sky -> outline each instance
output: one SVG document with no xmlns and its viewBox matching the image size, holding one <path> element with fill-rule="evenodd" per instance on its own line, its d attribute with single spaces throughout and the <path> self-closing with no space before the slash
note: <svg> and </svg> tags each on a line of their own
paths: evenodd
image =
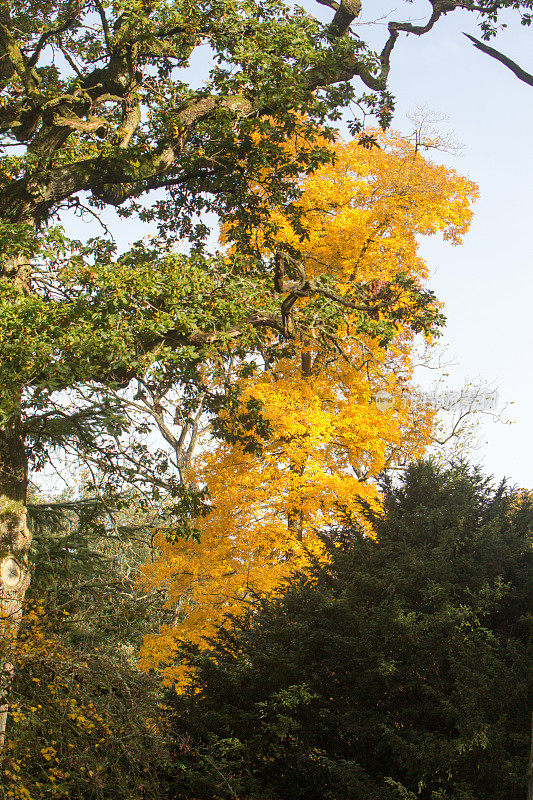
<svg viewBox="0 0 533 800">
<path fill-rule="evenodd" d="M 507 476 L 513 484 L 533 489 L 533 459 L 529 456 L 533 440 L 531 348 L 533 344 L 533 224 L 533 149 L 530 136 L 533 128 L 533 88 L 518 79 L 500 63 L 475 49 L 461 32 L 465 31 L 480 38 L 474 13 L 455 12 L 440 20 L 431 32 L 423 36 L 404 36 L 398 41 L 391 59 L 390 87 L 398 102 L 393 127 L 408 134 L 412 126 L 405 116 L 421 105 L 437 115 L 449 117 L 441 128 L 450 130 L 463 149 L 460 157 L 432 152 L 431 156 L 477 182 L 481 196 L 475 206 L 473 224 L 461 247 L 453 247 L 432 237 L 422 242 L 422 253 L 430 267 L 430 286 L 444 303 L 447 326 L 441 341 L 456 365 L 449 370 L 448 387 L 459 390 L 466 379 L 486 383 L 497 390 L 502 417 L 513 424 L 480 419 L 478 437 L 480 446 L 471 454 L 473 460 L 498 479 Z M 533 73 L 532 32 L 510 16 L 508 27 L 491 44 Z M 427 4 L 402 5 L 392 9 L 391 19 L 400 19 L 407 8 L 412 19 L 427 19 Z M 372 33 L 382 41 L 387 31 L 378 25 Z M 383 14 L 390 10 L 382 3 Z"/>
</svg>

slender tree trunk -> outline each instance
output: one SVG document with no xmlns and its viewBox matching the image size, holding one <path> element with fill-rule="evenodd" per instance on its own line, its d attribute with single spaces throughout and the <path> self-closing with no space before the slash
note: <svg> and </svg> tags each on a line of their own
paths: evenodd
<svg viewBox="0 0 533 800">
<path fill-rule="evenodd" d="M 290 511 L 288 514 L 287 524 L 289 532 L 294 536 L 297 541 L 301 542 L 303 539 L 303 514 L 301 510 L 296 510 L 294 511 Z"/>
<path fill-rule="evenodd" d="M 289 532 L 300 542 L 303 541 L 303 530 L 304 516 L 301 508 L 293 508 L 288 512 L 287 523 Z M 301 370 L 303 378 L 309 378 L 312 373 L 312 356 L 310 350 L 304 349 L 301 355 Z M 306 465 L 291 463 L 290 468 L 291 472 L 295 472 L 302 475 Z M 304 347 L 309 344 L 306 340 L 302 342 Z"/>
</svg>

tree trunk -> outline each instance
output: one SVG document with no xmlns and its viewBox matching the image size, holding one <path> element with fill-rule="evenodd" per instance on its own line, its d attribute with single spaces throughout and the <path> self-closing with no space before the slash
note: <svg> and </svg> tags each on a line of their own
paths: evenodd
<svg viewBox="0 0 533 800">
<path fill-rule="evenodd" d="M 28 480 L 28 461 L 20 413 L 15 413 L 0 423 L 0 754 L 3 750 L 9 706 L 9 696 L 16 659 L 16 641 L 22 615 L 22 605 L 30 580 L 28 564 L 28 554 L 31 542 L 31 535 L 27 525 L 26 504 Z M 26 295 L 30 292 L 31 268 L 28 255 L 23 252 L 7 254 L 0 262 L 0 277 L 10 280 L 19 292 Z M 22 219 L 8 216 L 3 221 L 26 225 L 31 229 L 35 229 L 35 220 L 32 216 Z M 19 396 L 14 398 L 16 408 L 23 390 L 21 385 Z"/>
<path fill-rule="evenodd" d="M 302 542 L 303 540 L 303 514 L 301 510 L 293 510 L 288 513 L 287 526 L 289 531 L 294 537 L 297 541 Z"/>
<path fill-rule="evenodd" d="M 19 418 L 4 425 L 0 431 L 0 753 L 4 747 L 10 688 L 14 670 L 16 639 L 22 613 L 22 605 L 26 590 L 29 584 L 28 553 L 31 541 L 31 536 L 26 523 L 26 499 L 28 475 L 27 466 L 27 457 Z"/>
<path fill-rule="evenodd" d="M 302 542 L 303 538 L 304 517 L 302 509 L 297 507 L 288 511 L 287 523 L 289 532 L 294 536 L 297 541 Z M 306 379 L 312 375 L 312 355 L 309 347 L 309 343 L 305 338 L 302 342 L 303 349 L 301 355 L 301 375 Z M 299 464 L 291 463 L 290 468 L 291 472 L 297 472 L 301 477 L 306 466 Z"/>
</svg>

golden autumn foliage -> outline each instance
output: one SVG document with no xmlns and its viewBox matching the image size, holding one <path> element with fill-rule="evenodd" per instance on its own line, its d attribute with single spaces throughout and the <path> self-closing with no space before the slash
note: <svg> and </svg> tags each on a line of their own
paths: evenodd
<svg viewBox="0 0 533 800">
<path fill-rule="evenodd" d="M 166 589 L 169 607 L 177 607 L 176 623 L 146 638 L 141 653 L 142 667 L 159 669 L 170 684 L 185 678 L 173 659 L 180 641 L 204 644 L 226 613 L 239 612 L 252 592 L 272 592 L 291 569 L 304 567 L 309 552 L 320 555 L 321 545 L 316 531 L 337 524 L 345 514 L 357 515 L 361 500 L 373 506 L 380 498 L 373 478 L 384 469 L 397 466 L 423 454 L 433 423 L 430 409 L 414 409 L 401 398 L 411 387 L 413 369 L 411 357 L 415 333 L 408 323 L 398 324 L 393 339 L 386 345 L 356 329 L 356 315 L 339 324 L 331 351 L 324 353 L 311 327 L 297 355 L 265 366 L 240 383 L 240 408 L 259 408 L 264 435 L 239 440 L 239 416 L 227 423 L 235 429 L 234 443 L 220 442 L 197 458 L 192 478 L 208 488 L 213 506 L 210 514 L 198 522 L 200 541 L 157 541 L 160 557 L 143 568 L 143 585 Z M 401 273 L 423 288 L 428 268 L 419 254 L 419 236 L 438 234 L 457 245 L 470 224 L 476 187 L 468 180 L 423 158 L 408 141 L 395 134 L 378 134 L 379 147 L 368 150 L 354 143 L 335 145 L 336 161 L 305 180 L 301 203 L 310 238 L 302 244 L 282 217 L 278 218 L 280 244 L 299 249 L 308 279 L 327 277 L 329 288 L 341 297 L 353 296 L 355 286 L 365 283 L 381 292 Z M 384 387 L 397 398 L 390 411 L 380 412 L 373 401 L 374 394 Z M 397 292 L 393 302 L 403 301 Z"/>
<path fill-rule="evenodd" d="M 16 686 L 11 709 L 11 720 L 14 726 L 13 732 L 7 741 L 0 773 L 3 796 L 16 800 L 34 800 L 45 797 L 70 797 L 73 774 L 79 783 L 90 784 L 94 778 L 75 747 L 81 742 L 92 750 L 105 747 L 112 733 L 109 721 L 105 720 L 91 700 L 80 697 L 79 684 L 73 676 L 77 673 L 71 650 L 51 628 L 47 620 L 47 608 L 42 600 L 26 603 L 23 627 L 17 640 L 15 661 L 18 683 L 26 681 L 33 691 L 26 690 L 20 697 Z M 69 740 L 64 739 L 64 728 L 68 728 Z"/>
<path fill-rule="evenodd" d="M 118 654 L 110 655 L 102 646 L 90 648 L 69 640 L 68 629 L 69 612 L 54 607 L 53 603 L 40 599 L 26 601 L 23 620 L 14 652 L 14 678 L 10 711 L 10 723 L 0 766 L 1 797 L 13 800 L 42 800 L 46 798 L 67 798 L 90 797 L 96 800 L 112 797 L 122 800 L 142 800 L 147 797 L 159 800 L 164 796 L 163 786 L 159 790 L 154 776 L 161 767 L 168 734 L 162 704 L 145 689 L 147 678 L 125 665 Z M 136 708 L 136 717 L 132 718 L 132 708 Z"/>
<path fill-rule="evenodd" d="M 452 170 L 423 158 L 410 141 L 395 133 L 374 132 L 379 145 L 370 149 L 361 147 L 355 142 L 335 144 L 335 164 L 323 167 L 305 180 L 303 195 L 299 202 L 304 210 L 310 239 L 302 245 L 308 274 L 314 275 L 326 273 L 334 277 L 338 287 L 366 279 L 388 279 L 399 271 L 423 278 L 427 277 L 427 266 L 418 254 L 418 236 L 440 234 L 446 240 L 458 245 L 472 220 L 471 202 L 477 197 L 477 185 Z M 295 241 L 289 226 L 280 218 L 280 238 Z"/>
</svg>

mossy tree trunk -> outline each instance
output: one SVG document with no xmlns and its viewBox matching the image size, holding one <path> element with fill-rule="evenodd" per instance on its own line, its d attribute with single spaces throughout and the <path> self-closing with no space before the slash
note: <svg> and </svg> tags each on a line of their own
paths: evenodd
<svg viewBox="0 0 533 800">
<path fill-rule="evenodd" d="M 0 664 L 0 750 L 3 749 L 8 711 L 9 692 L 14 668 L 16 639 L 22 613 L 22 605 L 29 582 L 28 555 L 31 539 L 26 518 L 27 461 L 23 441 L 16 423 L 0 433 L 0 455 L 2 459 L 0 470 L 0 631 L 1 635 Z"/>
<path fill-rule="evenodd" d="M 31 542 L 31 536 L 27 524 L 26 502 L 28 481 L 28 459 L 20 413 L 15 412 L 0 424 L 0 753 L 4 745 L 9 703 L 9 696 L 15 661 L 16 640 L 22 614 L 22 605 L 30 579 L 28 564 L 28 554 Z M 20 256 L 4 260 L 2 276 L 13 281 L 20 291 L 26 291 L 28 278 L 26 259 Z M 19 397 L 12 405 L 16 408 Z"/>
</svg>

